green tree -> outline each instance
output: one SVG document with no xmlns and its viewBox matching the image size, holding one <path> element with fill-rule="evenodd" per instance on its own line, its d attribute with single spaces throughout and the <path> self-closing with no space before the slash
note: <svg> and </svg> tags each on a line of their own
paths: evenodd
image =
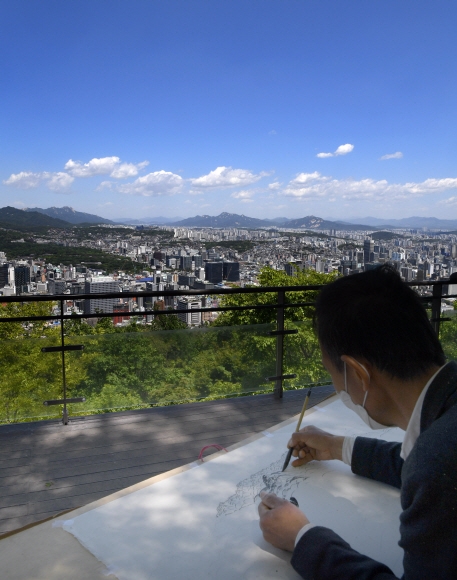
<svg viewBox="0 0 457 580">
<path fill-rule="evenodd" d="M 285 271 L 275 270 L 269 267 L 265 267 L 261 271 L 258 278 L 263 293 L 224 295 L 221 301 L 221 306 L 241 306 L 277 304 L 277 292 L 269 293 L 265 291 L 268 287 L 277 286 L 304 286 L 321 285 L 329 283 L 335 279 L 336 275 L 319 273 L 312 270 L 301 270 L 297 268 L 295 276 L 288 276 Z M 276 321 L 276 308 L 266 309 L 223 312 L 213 324 L 219 326 L 225 326 L 268 323 Z M 313 290 L 302 290 L 286 293 L 286 304 L 312 302 L 316 299 L 317 291 Z M 297 321 L 312 319 L 313 307 L 300 307 L 296 308 L 285 308 L 285 319 Z"/>
<path fill-rule="evenodd" d="M 46 321 L 32 321 L 28 322 L 16 322 L 0 323 L 0 330 L 2 341 L 2 355 L 0 359 L 0 371 L 2 378 L 0 385 L 0 421 L 9 422 L 45 416 L 59 416 L 61 411 L 59 406 L 45 407 L 42 402 L 49 399 L 60 399 L 63 395 L 61 352 L 42 352 L 43 347 L 56 346 L 60 345 L 60 328 Z M 52 314 L 53 303 L 49 302 L 21 303 L 0 305 L 0 316 L 5 317 L 16 316 L 21 317 L 48 316 Z M 84 369 L 77 360 L 71 361 L 67 360 L 66 371 L 67 379 L 71 382 L 84 376 Z"/>
<path fill-rule="evenodd" d="M 153 321 L 151 327 L 152 330 L 171 330 L 186 329 L 187 325 L 183 321 L 179 320 L 176 314 L 161 314 L 161 312 L 154 303 L 154 310 L 155 312 Z M 168 310 L 172 310 L 170 307 Z"/>
<path fill-rule="evenodd" d="M 318 342 L 312 326 L 312 319 L 314 310 L 312 306 L 285 308 L 285 329 L 296 330 L 297 334 L 284 336 L 284 354 L 283 365 L 285 374 L 297 374 L 297 379 L 288 381 L 286 386 L 296 386 L 328 380 L 328 375 L 322 364 Z M 309 270 L 297 270 L 295 276 L 289 276 L 284 272 L 267 267 L 261 270 L 259 277 L 262 290 L 274 286 L 310 286 L 327 284 L 335 280 L 336 274 L 324 274 Z M 214 324 L 218 326 L 233 326 L 271 324 L 276 322 L 277 313 L 276 308 L 266 309 L 223 312 Z M 276 341 L 265 332 L 259 330 L 258 334 L 254 332 L 245 347 L 254 369 L 257 360 L 276 359 Z M 276 292 L 269 293 L 228 295 L 221 300 L 221 306 L 242 306 L 276 304 L 278 299 Z M 295 292 L 286 292 L 286 304 L 314 302 L 317 296 L 318 290 L 299 290 Z"/>
</svg>

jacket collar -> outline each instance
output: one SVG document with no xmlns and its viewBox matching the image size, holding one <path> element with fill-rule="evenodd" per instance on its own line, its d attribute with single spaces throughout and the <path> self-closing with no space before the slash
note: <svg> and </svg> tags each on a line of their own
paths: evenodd
<svg viewBox="0 0 457 580">
<path fill-rule="evenodd" d="M 426 429 L 452 406 L 457 404 L 457 363 L 453 361 L 444 366 L 437 375 L 431 384 L 426 394 L 422 408 L 420 432 L 422 432 Z"/>
</svg>

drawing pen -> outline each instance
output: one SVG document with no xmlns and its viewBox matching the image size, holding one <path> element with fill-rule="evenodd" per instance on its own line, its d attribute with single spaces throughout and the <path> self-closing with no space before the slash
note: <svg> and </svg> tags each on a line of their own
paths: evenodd
<svg viewBox="0 0 457 580">
<path fill-rule="evenodd" d="M 296 427 L 295 432 L 299 432 L 301 424 L 304 414 L 306 410 L 307 406 L 311 393 L 311 389 L 309 389 L 305 399 L 301 413 Z M 282 470 L 282 472 L 286 469 L 290 461 L 292 455 L 293 449 L 294 448 L 290 448 L 287 454 Z"/>
</svg>

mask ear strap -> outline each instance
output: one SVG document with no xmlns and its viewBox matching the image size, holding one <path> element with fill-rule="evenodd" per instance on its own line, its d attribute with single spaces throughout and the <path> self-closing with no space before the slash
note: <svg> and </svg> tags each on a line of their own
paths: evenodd
<svg viewBox="0 0 457 580">
<path fill-rule="evenodd" d="M 371 378 L 369 373 L 365 366 L 361 363 L 359 363 L 359 364 L 364 370 L 367 374 L 369 379 Z"/>
<path fill-rule="evenodd" d="M 347 384 L 347 368 L 345 360 L 344 363 L 344 382 L 345 392 L 348 393 Z"/>
<path fill-rule="evenodd" d="M 365 393 L 364 400 L 363 398 L 362 408 L 365 408 L 365 404 L 368 393 L 368 389 Z"/>
</svg>

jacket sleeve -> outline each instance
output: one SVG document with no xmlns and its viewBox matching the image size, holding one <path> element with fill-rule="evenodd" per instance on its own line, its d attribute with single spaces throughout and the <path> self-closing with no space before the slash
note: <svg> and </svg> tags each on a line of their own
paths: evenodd
<svg viewBox="0 0 457 580">
<path fill-rule="evenodd" d="M 353 473 L 388 484 L 394 487 L 401 488 L 401 473 L 404 461 L 400 456 L 401 444 L 388 442 L 372 438 L 357 437 L 354 444 L 351 466 Z"/>
<path fill-rule="evenodd" d="M 291 562 L 295 570 L 306 580 L 395 580 L 396 576 L 387 566 L 359 553 L 355 550 L 336 533 L 325 527 L 315 526 L 303 535 L 295 548 Z M 401 472 L 404 461 L 400 458 L 401 444 L 387 442 L 371 438 L 357 437 L 353 449 L 351 468 L 355 474 L 379 481 L 400 488 L 401 484 Z"/>
<path fill-rule="evenodd" d="M 363 555 L 356 551 L 336 533 L 325 527 L 315 526 L 303 535 L 294 550 L 291 562 L 294 569 L 306 580 L 393 580 L 397 578 L 389 568 L 383 564 Z"/>
<path fill-rule="evenodd" d="M 457 513 L 457 447 L 456 424 L 448 426 L 450 431 L 436 435 L 432 426 L 419 440 L 405 464 L 401 497 L 403 511 L 400 517 L 400 545 L 404 550 L 404 578 L 418 580 L 423 578 L 444 579 L 448 580 L 457 578 L 457 537 L 456 533 Z"/>
</svg>

